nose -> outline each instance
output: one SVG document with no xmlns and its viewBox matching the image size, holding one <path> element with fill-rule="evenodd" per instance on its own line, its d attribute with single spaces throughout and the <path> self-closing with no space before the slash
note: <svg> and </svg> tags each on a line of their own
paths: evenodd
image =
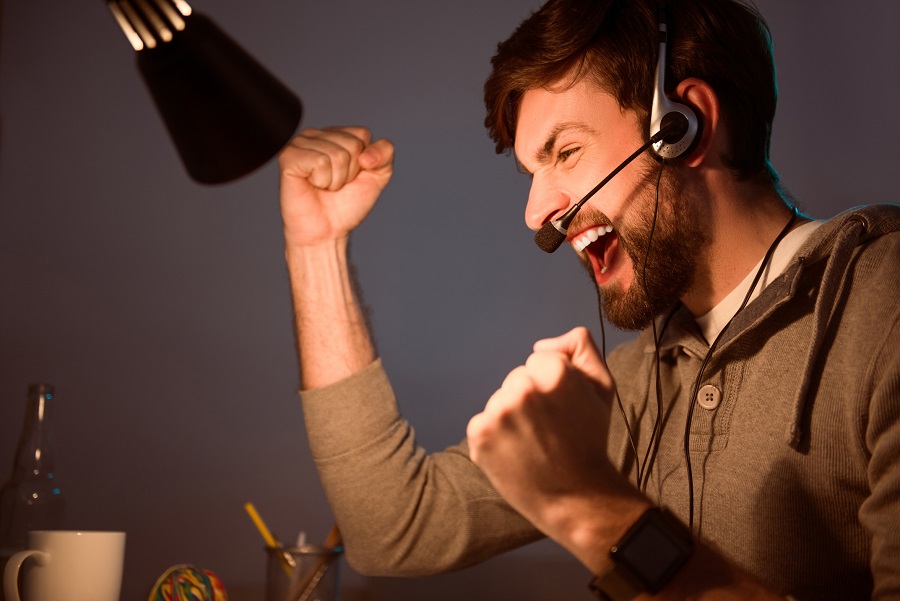
<svg viewBox="0 0 900 601">
<path fill-rule="evenodd" d="M 525 220 L 528 227 L 536 232 L 545 223 L 561 215 L 568 209 L 572 202 L 571 197 L 560 190 L 555 189 L 546 182 L 540 180 L 537 174 L 533 178 L 525 213 Z"/>
</svg>

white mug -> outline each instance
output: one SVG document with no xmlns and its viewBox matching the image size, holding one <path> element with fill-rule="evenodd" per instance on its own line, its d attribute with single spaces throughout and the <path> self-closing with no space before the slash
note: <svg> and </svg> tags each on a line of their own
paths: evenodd
<svg viewBox="0 0 900 601">
<path fill-rule="evenodd" d="M 22 601 L 18 587 L 19 572 L 27 558 L 32 558 L 26 568 L 23 580 L 24 601 L 119 601 L 122 578 L 125 542 L 125 532 L 69 531 L 30 531 L 28 535 L 28 550 L 18 552 L 10 558 L 5 567 L 3 583 L 6 601 Z"/>
</svg>

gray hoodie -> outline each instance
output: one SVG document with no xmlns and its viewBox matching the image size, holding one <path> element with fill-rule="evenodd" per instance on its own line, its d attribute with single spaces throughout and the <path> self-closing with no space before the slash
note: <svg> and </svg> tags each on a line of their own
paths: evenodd
<svg viewBox="0 0 900 601">
<path fill-rule="evenodd" d="M 879 205 L 849 211 L 823 224 L 799 251 L 792 264 L 731 322 L 704 371 L 701 385 L 712 385 L 721 394 L 715 408 L 694 407 L 689 439 L 693 484 L 694 532 L 774 589 L 801 600 L 900 598 L 900 272 L 900 206 Z M 411 426 L 401 418 L 382 363 L 378 362 L 332 387 L 301 393 L 311 449 L 328 498 L 344 536 L 348 561 L 358 572 L 375 575 L 427 575 L 464 567 L 540 538 L 542 534 L 507 505 L 468 457 L 466 443 L 429 455 L 415 441 Z M 708 347 L 687 310 L 675 310 L 659 347 L 663 414 L 662 436 L 649 473 L 645 494 L 687 521 L 689 498 L 684 447 L 688 399 Z M 648 330 L 607 357 L 642 457 L 656 418 L 655 357 L 652 333 Z M 634 480 L 636 469 L 621 414 L 612 412 L 609 455 Z"/>
</svg>

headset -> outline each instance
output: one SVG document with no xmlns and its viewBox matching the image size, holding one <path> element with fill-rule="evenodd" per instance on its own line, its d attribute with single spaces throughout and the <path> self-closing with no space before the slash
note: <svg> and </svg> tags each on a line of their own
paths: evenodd
<svg viewBox="0 0 900 601">
<path fill-rule="evenodd" d="M 655 227 L 660 182 L 664 165 L 674 159 L 688 155 L 694 150 L 701 136 L 702 124 L 696 112 L 688 105 L 671 101 L 664 92 L 667 33 L 665 0 L 658 0 L 659 39 L 660 43 L 650 123 L 651 140 L 665 130 L 671 132 L 652 144 L 652 154 L 662 163 L 657 181 L 657 201 L 653 217 L 653 223 Z M 790 219 L 769 247 L 741 304 L 711 343 L 690 390 L 683 436 L 683 449 L 688 487 L 688 527 L 693 530 L 694 516 L 694 493 L 692 464 L 690 454 L 690 428 L 696 400 L 704 374 L 720 341 L 736 315 L 742 311 L 748 303 L 781 240 L 787 235 L 797 218 L 797 212 L 795 208 Z M 656 379 L 657 415 L 644 460 L 640 461 L 630 425 L 617 391 L 617 400 L 624 419 L 636 465 L 638 486 L 643 491 L 649 479 L 649 475 L 662 435 L 662 392 L 661 388 L 659 344 L 671 318 L 674 314 L 674 309 L 667 316 L 658 334 L 655 320 L 653 330 L 656 358 L 655 375 Z M 651 233 L 645 257 L 649 255 L 653 229 Z M 603 332 L 603 353 L 605 357 L 605 332 Z M 604 318 L 601 313 L 601 332 Z"/>
<path fill-rule="evenodd" d="M 687 105 L 670 100 L 665 93 L 667 29 L 665 0 L 659 0 L 657 4 L 658 10 L 659 46 L 655 76 L 655 81 L 650 120 L 649 140 L 602 182 L 601 186 L 632 160 L 649 148 L 652 155 L 661 163 L 656 184 L 656 198 L 652 218 L 652 225 L 641 276 L 641 284 L 646 292 L 646 257 L 650 254 L 657 217 L 659 196 L 659 187 L 664 166 L 676 159 L 690 154 L 698 143 L 701 131 L 700 121 L 695 111 Z M 671 310 L 658 331 L 655 320 L 652 324 L 655 352 L 655 388 L 657 415 L 644 456 L 642 460 L 623 403 L 616 390 L 616 401 L 625 423 L 631 450 L 635 461 L 637 485 L 642 492 L 649 481 L 650 471 L 662 437 L 662 388 L 660 376 L 660 360 L 659 343 L 675 311 Z M 606 355 L 606 341 L 603 315 L 601 310 L 600 320 L 602 341 L 602 355 Z M 687 456 L 688 481 L 692 483 L 689 455 Z M 693 511 L 693 487 L 690 483 L 691 519 Z M 697 377 L 699 383 L 705 367 L 705 363 Z M 574 206 L 582 205 L 587 197 Z M 685 442 L 687 447 L 688 431 Z"/>
<path fill-rule="evenodd" d="M 684 155 L 689 155 L 699 142 L 701 131 L 701 123 L 695 111 L 687 105 L 670 100 L 665 93 L 666 54 L 667 38 L 667 23 L 666 4 L 664 0 L 659 0 L 658 5 L 659 49 L 655 77 L 655 81 L 650 122 L 650 135 L 660 131 L 670 122 L 685 121 L 684 133 L 681 137 L 668 136 L 652 145 L 652 153 L 661 160 L 671 160 Z"/>
</svg>

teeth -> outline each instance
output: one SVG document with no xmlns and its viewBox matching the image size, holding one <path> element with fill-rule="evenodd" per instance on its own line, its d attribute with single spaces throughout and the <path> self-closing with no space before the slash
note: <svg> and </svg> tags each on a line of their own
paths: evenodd
<svg viewBox="0 0 900 601">
<path fill-rule="evenodd" d="M 611 233 L 613 230 L 612 226 L 606 225 L 591 229 L 587 231 L 580 237 L 573 241 L 572 245 L 576 252 L 581 252 L 590 244 L 594 242 L 607 233 Z"/>
</svg>

